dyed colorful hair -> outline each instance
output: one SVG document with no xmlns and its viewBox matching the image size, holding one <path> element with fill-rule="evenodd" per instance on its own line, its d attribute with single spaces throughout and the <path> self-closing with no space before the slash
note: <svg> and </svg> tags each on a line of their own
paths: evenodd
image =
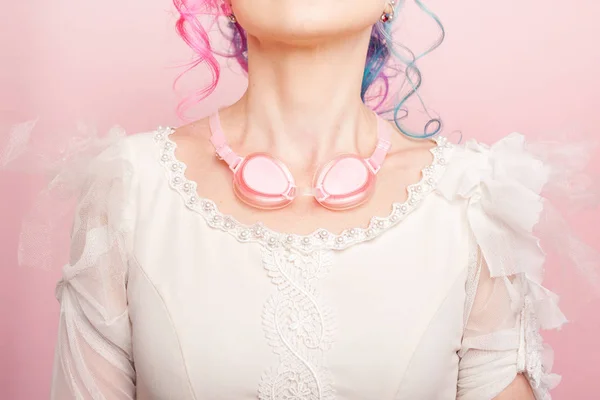
<svg viewBox="0 0 600 400">
<path fill-rule="evenodd" d="M 435 42 L 427 50 L 417 55 L 393 39 L 392 34 L 393 23 L 378 22 L 373 26 L 363 77 L 361 96 L 364 102 L 369 105 L 380 115 L 388 114 L 405 135 L 416 138 L 428 138 L 440 132 L 442 126 L 440 118 L 431 116 L 418 92 L 422 81 L 421 72 L 415 63 L 443 43 L 445 32 L 440 20 L 419 0 L 414 0 L 418 7 L 430 17 L 440 29 L 441 33 Z M 246 33 L 239 23 L 230 21 L 228 17 L 230 12 L 222 0 L 174 0 L 174 4 L 180 15 L 176 25 L 177 32 L 196 54 L 187 71 L 201 64 L 205 65 L 211 73 L 211 80 L 208 84 L 180 103 L 178 110 L 180 115 L 188 108 L 209 96 L 215 89 L 220 78 L 221 68 L 216 56 L 222 56 L 235 59 L 244 71 L 248 70 L 247 46 Z M 415 94 L 428 117 L 422 133 L 412 132 L 401 123 L 409 115 L 404 103 Z M 211 44 L 209 33 L 212 27 L 218 25 L 220 21 L 228 21 L 228 27 L 219 31 L 230 41 L 230 51 L 224 54 L 218 53 Z M 400 78 L 404 80 L 397 91 L 392 90 L 392 82 Z M 204 26 L 200 19 L 210 18 L 208 26 Z M 400 0 L 396 12 L 398 13 L 405 0 Z M 403 89 L 407 82 L 409 87 L 406 94 Z"/>
</svg>

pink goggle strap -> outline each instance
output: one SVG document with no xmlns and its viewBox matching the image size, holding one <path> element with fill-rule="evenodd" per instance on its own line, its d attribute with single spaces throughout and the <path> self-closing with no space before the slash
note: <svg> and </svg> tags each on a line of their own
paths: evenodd
<svg viewBox="0 0 600 400">
<path fill-rule="evenodd" d="M 228 144 L 224 134 L 222 128 L 218 112 L 216 112 L 209 117 L 210 130 L 212 134 L 210 140 L 216 150 L 217 155 L 229 165 L 230 169 L 234 171 L 242 160 L 242 157 L 235 153 Z M 378 141 L 375 149 L 371 156 L 366 160 L 373 173 L 377 173 L 381 167 L 391 147 L 391 130 L 381 121 L 381 117 L 376 115 L 377 121 Z"/>
<path fill-rule="evenodd" d="M 242 158 L 232 150 L 227 141 L 223 132 L 218 112 L 216 112 L 209 117 L 209 121 L 211 132 L 211 136 L 210 140 L 215 148 L 218 157 L 226 162 L 231 170 L 234 172 L 242 160 Z"/>
<path fill-rule="evenodd" d="M 391 147 L 391 131 L 389 127 L 384 123 L 378 115 L 376 115 L 377 121 L 378 141 L 375 149 L 372 155 L 366 160 L 371 169 L 373 173 L 377 173 L 381 167 Z"/>
</svg>

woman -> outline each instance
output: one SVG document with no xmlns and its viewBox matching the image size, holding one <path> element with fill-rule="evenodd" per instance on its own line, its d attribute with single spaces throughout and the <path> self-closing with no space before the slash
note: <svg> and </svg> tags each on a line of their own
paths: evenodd
<svg viewBox="0 0 600 400">
<path fill-rule="evenodd" d="M 443 138 L 417 139 L 399 133 L 395 125 L 375 115 L 364 103 L 365 58 L 378 33 L 393 21 L 395 3 L 382 0 L 318 1 L 228 0 L 220 17 L 244 29 L 247 39 L 249 88 L 241 99 L 217 114 L 182 127 L 134 135 L 114 144 L 92 162 L 74 224 L 71 260 L 57 289 L 62 311 L 53 382 L 53 399 L 378 399 L 546 399 L 559 377 L 550 373 L 538 329 L 558 327 L 565 321 L 553 295 L 539 284 L 544 256 L 532 231 L 542 211 L 541 190 L 549 175 L 546 167 L 525 150 L 523 137 L 512 134 L 490 148 L 471 141 L 465 146 L 453 145 Z M 180 29 L 185 34 L 196 22 L 192 2 L 175 2 L 182 14 Z M 199 1 L 205 12 L 217 13 L 221 3 Z M 203 43 L 201 34 L 189 42 Z"/>
</svg>

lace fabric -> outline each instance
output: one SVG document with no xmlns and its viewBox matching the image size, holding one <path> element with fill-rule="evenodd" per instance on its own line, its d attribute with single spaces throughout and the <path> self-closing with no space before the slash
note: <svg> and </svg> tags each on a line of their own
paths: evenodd
<svg viewBox="0 0 600 400">
<path fill-rule="evenodd" d="M 277 291 L 266 303 L 263 314 L 263 325 L 267 339 L 280 360 L 279 366 L 264 373 L 258 391 L 260 400 L 275 400 L 289 398 L 324 400 L 335 400 L 335 393 L 332 374 L 325 366 L 325 353 L 333 344 L 336 324 L 333 311 L 324 304 L 317 290 L 318 280 L 331 269 L 331 250 L 314 251 L 307 255 L 293 249 L 267 248 L 263 252 L 263 264 Z"/>
</svg>

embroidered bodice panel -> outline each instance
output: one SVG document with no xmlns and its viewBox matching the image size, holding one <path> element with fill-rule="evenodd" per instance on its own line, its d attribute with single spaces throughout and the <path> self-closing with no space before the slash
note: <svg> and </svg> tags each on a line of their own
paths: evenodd
<svg viewBox="0 0 600 400">
<path fill-rule="evenodd" d="M 374 240 L 342 250 L 318 249 L 305 252 L 283 246 L 273 247 L 252 243 L 240 243 L 237 238 L 199 223 L 200 219 L 181 219 L 168 213 L 158 219 L 177 221 L 171 228 L 187 234 L 162 243 L 166 251 L 138 253 L 137 261 L 144 274 L 135 271 L 129 278 L 137 283 L 129 288 L 134 327 L 146 325 L 148 318 L 164 320 L 170 336 L 176 334 L 183 356 L 176 352 L 160 359 L 161 368 L 140 349 L 137 372 L 145 376 L 144 381 L 162 382 L 165 370 L 175 369 L 185 359 L 196 398 L 201 399 L 227 394 L 226 398 L 255 399 L 394 399 L 401 386 L 415 352 L 424 352 L 434 344 L 439 350 L 420 374 L 423 384 L 419 389 L 438 393 L 424 382 L 434 376 L 441 386 L 455 387 L 463 320 L 464 287 L 467 271 L 467 242 L 447 241 L 445 227 L 453 224 L 457 239 L 466 228 L 455 211 L 453 222 L 431 200 L 431 205 L 415 211 L 414 216 L 423 217 L 427 212 L 438 222 L 414 234 L 420 218 L 409 219 Z M 138 286 L 156 286 L 165 309 L 159 312 L 144 305 L 144 297 L 137 295 Z M 134 330 L 133 342 L 154 342 L 158 328 Z M 423 337 L 434 320 L 442 320 L 443 332 L 423 343 Z M 159 236 L 161 230 L 150 225 L 138 237 L 140 244 Z M 432 241 L 441 243 L 435 254 L 428 250 Z M 445 304 L 459 305 L 446 312 L 438 311 Z M 434 362 L 441 352 L 446 360 L 445 365 Z M 178 267 L 176 273 L 166 265 Z M 381 249 L 391 249 L 385 255 Z"/>
</svg>

